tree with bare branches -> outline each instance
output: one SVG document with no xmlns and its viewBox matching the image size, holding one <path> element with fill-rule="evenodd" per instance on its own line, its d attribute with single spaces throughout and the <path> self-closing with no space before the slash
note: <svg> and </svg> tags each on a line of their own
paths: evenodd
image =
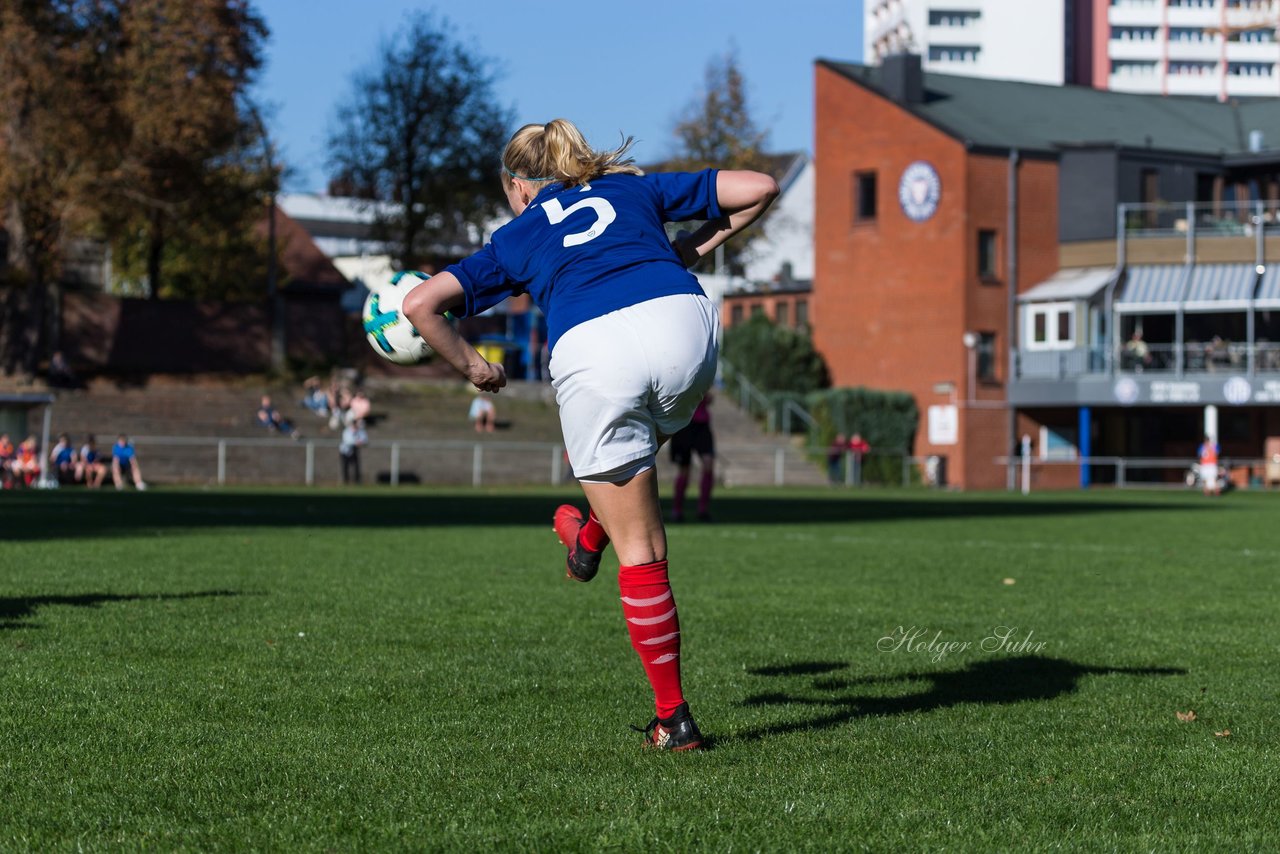
<svg viewBox="0 0 1280 854">
<path fill-rule="evenodd" d="M 469 230 L 489 218 L 502 200 L 497 160 L 513 124 L 511 112 L 498 105 L 493 89 L 492 63 L 459 43 L 448 23 L 423 12 L 411 16 L 396 36 L 382 45 L 378 62 L 354 77 L 351 95 L 339 105 L 327 145 L 334 184 L 354 190 L 362 198 L 394 204 L 370 207 L 378 212 L 381 235 L 391 246 L 398 265 L 404 268 L 430 267 L 456 245 L 469 245 Z"/>
</svg>

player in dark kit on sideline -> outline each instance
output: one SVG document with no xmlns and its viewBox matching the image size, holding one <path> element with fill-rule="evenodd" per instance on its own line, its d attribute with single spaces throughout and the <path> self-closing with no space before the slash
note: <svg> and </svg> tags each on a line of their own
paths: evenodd
<svg viewBox="0 0 1280 854">
<path fill-rule="evenodd" d="M 709 392 L 697 406 L 689 424 L 674 435 L 671 440 L 671 458 L 677 467 L 673 498 L 672 521 L 684 522 L 684 505 L 691 472 L 691 464 L 694 453 L 699 457 L 700 476 L 697 518 L 701 521 L 710 521 L 710 502 L 714 481 L 714 437 L 711 429 L 709 405 L 713 396 Z"/>
<path fill-rule="evenodd" d="M 515 218 L 495 232 L 485 248 L 424 282 L 406 296 L 402 310 L 433 349 L 483 391 L 496 392 L 507 383 L 502 366 L 487 362 L 441 315 L 473 316 L 515 294 L 528 293 L 546 316 L 551 374 L 570 463 L 591 507 L 588 515 L 567 504 L 555 511 L 554 529 L 568 549 L 566 571 L 573 580 L 590 581 L 598 570 L 603 549 L 611 541 L 620 563 L 618 578 L 627 630 L 654 693 L 656 716 L 644 730 L 646 745 L 670 751 L 699 748 L 703 741 L 683 695 L 680 674 L 680 634 L 675 602 L 668 578 L 667 545 L 654 468 L 660 444 L 687 424 L 714 377 L 718 355 L 718 312 L 687 268 L 759 217 L 778 194 L 777 182 L 760 172 L 707 170 L 701 172 L 645 175 L 626 156 L 632 140 L 611 151 L 595 152 L 570 121 L 558 119 L 520 128 L 505 147 L 501 163 L 503 187 Z M 665 222 L 705 220 L 699 230 L 669 242 Z"/>
</svg>

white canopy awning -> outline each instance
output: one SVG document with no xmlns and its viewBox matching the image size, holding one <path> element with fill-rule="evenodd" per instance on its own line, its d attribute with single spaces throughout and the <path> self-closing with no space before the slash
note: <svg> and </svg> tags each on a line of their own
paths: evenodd
<svg viewBox="0 0 1280 854">
<path fill-rule="evenodd" d="M 1050 278 L 1038 284 L 1018 297 L 1019 302 L 1042 302 L 1091 299 L 1116 278 L 1117 272 L 1113 267 L 1086 267 L 1084 268 L 1065 268 L 1060 270 Z"/>
</svg>

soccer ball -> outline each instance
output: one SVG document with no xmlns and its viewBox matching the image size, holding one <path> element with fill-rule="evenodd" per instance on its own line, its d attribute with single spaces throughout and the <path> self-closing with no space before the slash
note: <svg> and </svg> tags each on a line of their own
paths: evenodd
<svg viewBox="0 0 1280 854">
<path fill-rule="evenodd" d="M 401 311 L 401 306 L 406 295 L 423 280 L 430 278 L 427 274 L 417 271 L 402 271 L 396 273 L 388 283 L 370 292 L 364 304 L 362 318 L 367 339 L 376 353 L 389 361 L 399 364 L 415 364 L 427 358 L 433 352 L 431 348 Z"/>
</svg>

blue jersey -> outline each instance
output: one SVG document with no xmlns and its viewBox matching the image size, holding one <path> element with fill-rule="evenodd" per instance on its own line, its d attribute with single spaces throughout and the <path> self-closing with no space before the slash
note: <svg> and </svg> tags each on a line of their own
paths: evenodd
<svg viewBox="0 0 1280 854">
<path fill-rule="evenodd" d="M 130 443 L 123 446 L 117 444 L 113 446 L 113 458 L 122 463 L 126 463 L 131 461 L 135 455 L 135 449 Z"/>
<path fill-rule="evenodd" d="M 628 306 L 664 296 L 703 293 L 698 281 L 682 264 L 665 233 L 664 223 L 696 219 L 715 219 L 721 215 L 716 194 L 716 169 L 693 173 L 660 173 L 643 176 L 621 174 L 604 176 L 574 188 L 558 184 L 544 188 L 518 217 L 498 229 L 483 250 L 446 269 L 461 282 L 467 301 L 461 316 L 475 315 L 511 296 L 527 292 L 546 316 L 549 347 L 577 324 Z"/>
</svg>

